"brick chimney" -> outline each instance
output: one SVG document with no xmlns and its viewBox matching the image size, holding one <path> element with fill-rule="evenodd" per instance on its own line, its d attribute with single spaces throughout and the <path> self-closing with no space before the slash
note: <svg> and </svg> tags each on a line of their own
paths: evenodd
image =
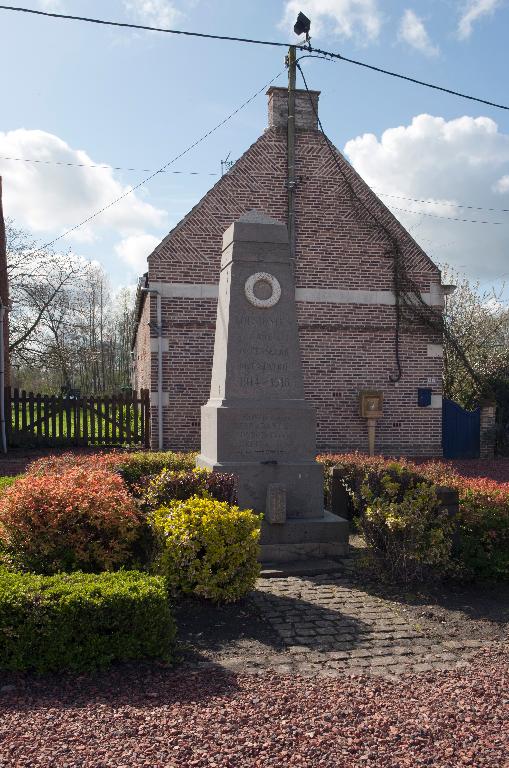
<svg viewBox="0 0 509 768">
<path fill-rule="evenodd" d="M 309 91 L 297 89 L 295 92 L 295 124 L 296 130 L 317 130 L 318 126 L 317 122 L 319 91 Z M 268 98 L 268 123 L 269 127 L 283 128 L 286 129 L 287 125 L 288 107 L 288 88 L 270 87 L 267 92 Z"/>
</svg>

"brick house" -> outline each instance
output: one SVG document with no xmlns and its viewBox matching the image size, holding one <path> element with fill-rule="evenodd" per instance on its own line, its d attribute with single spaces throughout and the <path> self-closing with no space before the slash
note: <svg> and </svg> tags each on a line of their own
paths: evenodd
<svg viewBox="0 0 509 768">
<path fill-rule="evenodd" d="M 373 222 L 373 214 L 398 241 L 406 269 L 426 303 L 440 310 L 445 300 L 440 271 L 338 151 L 336 162 L 317 124 L 318 92 L 296 91 L 296 294 L 306 393 L 317 409 L 317 438 L 319 451 L 367 450 L 367 426 L 359 411 L 359 390 L 367 389 L 383 390 L 384 412 L 377 425 L 376 450 L 381 453 L 420 456 L 441 456 L 442 337 L 423 324 L 402 324 L 399 334 L 400 379 L 396 374 L 396 320 L 392 259 L 387 256 L 387 238 Z M 259 210 L 280 221 L 287 222 L 287 89 L 271 87 L 268 92 L 268 128 L 148 257 L 148 272 L 140 281 L 136 304 L 137 324 L 133 346 L 134 388 L 148 388 L 151 393 L 152 446 L 157 448 L 159 435 L 165 448 L 184 450 L 200 448 L 200 408 L 209 397 L 222 236 L 225 229 L 236 219 L 251 209 Z M 431 388 L 431 402 L 424 406 L 418 404 L 418 388 Z M 162 387 L 158 396 L 159 353 L 162 357 Z M 159 405 L 163 415 L 161 428 L 158 419 Z M 160 315 L 161 338 L 158 334 L 158 307 Z"/>
</svg>

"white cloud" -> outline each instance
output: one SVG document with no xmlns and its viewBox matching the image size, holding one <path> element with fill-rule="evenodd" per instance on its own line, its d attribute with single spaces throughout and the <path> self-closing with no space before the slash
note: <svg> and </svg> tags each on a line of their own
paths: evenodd
<svg viewBox="0 0 509 768">
<path fill-rule="evenodd" d="M 115 247 L 115 251 L 122 261 L 137 275 L 139 275 L 147 271 L 148 267 L 147 262 L 147 258 L 157 245 L 161 242 L 161 238 L 155 237 L 149 234 L 136 234 L 123 239 Z"/>
<path fill-rule="evenodd" d="M 176 7 L 171 0 L 124 0 L 124 4 L 126 11 L 132 15 L 138 22 L 149 26 L 166 27 L 170 27 L 184 15 Z"/>
<path fill-rule="evenodd" d="M 491 14 L 501 5 L 501 0 L 468 0 L 463 5 L 463 11 L 458 24 L 457 32 L 460 39 L 466 39 L 470 37 L 474 24 L 483 16 Z"/>
<path fill-rule="evenodd" d="M 20 226 L 27 227 L 34 235 L 46 233 L 59 234 L 78 223 L 122 195 L 129 189 L 117 180 L 111 168 L 65 167 L 65 163 L 94 164 L 94 160 L 83 150 L 74 149 L 57 136 L 43 131 L 20 129 L 5 133 L 0 132 L 0 157 L 8 157 L 34 159 L 50 162 L 32 162 L 0 161 L 1 172 L 3 177 L 5 214 L 14 218 Z M 166 214 L 140 198 L 139 193 L 132 193 L 68 237 L 77 242 L 93 241 L 106 228 L 114 228 L 122 237 L 138 233 L 152 227 L 161 227 L 165 222 Z M 55 166 L 55 161 L 64 164 Z"/>
<path fill-rule="evenodd" d="M 509 231 L 509 218 L 508 214 L 463 208 L 462 204 L 498 209 L 502 207 L 494 187 L 497 179 L 509 169 L 509 135 L 500 131 L 494 121 L 486 117 L 475 118 L 466 116 L 448 121 L 443 118 L 422 114 L 415 117 L 409 125 L 387 129 L 380 138 L 372 134 L 365 134 L 348 142 L 344 150 L 365 181 L 377 191 L 382 199 L 435 261 L 450 264 L 473 277 L 485 280 L 495 280 L 507 270 Z M 503 225 L 485 225 L 449 221 L 444 217 L 484 221 L 500 221 Z M 411 200 L 434 200 L 431 205 Z M 433 218 L 430 214 L 444 218 Z"/>
<path fill-rule="evenodd" d="M 363 40 L 377 39 L 382 22 L 377 0 L 287 0 L 285 4 L 284 13 L 280 26 L 286 30 L 293 32 L 293 27 L 300 10 L 311 19 L 311 35 L 317 37 L 328 32 L 340 37 L 351 38 L 355 36 Z"/>
<path fill-rule="evenodd" d="M 400 23 L 399 34 L 399 38 L 407 43 L 414 48 L 428 56 L 434 56 L 438 55 L 439 51 L 438 47 L 433 44 L 424 25 L 422 18 L 416 15 L 414 11 L 410 9 L 406 9 Z"/>
<path fill-rule="evenodd" d="M 65 2 L 62 0 L 38 0 L 38 4 L 40 8 L 44 11 L 58 13 L 67 11 Z"/>
<path fill-rule="evenodd" d="M 494 186 L 494 191 L 500 194 L 503 194 L 509 192 L 509 175 L 504 175 L 498 180 Z"/>
</svg>

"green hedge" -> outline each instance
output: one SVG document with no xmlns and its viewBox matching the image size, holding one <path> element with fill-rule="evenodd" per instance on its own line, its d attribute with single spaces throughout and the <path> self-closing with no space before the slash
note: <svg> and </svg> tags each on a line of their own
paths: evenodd
<svg viewBox="0 0 509 768">
<path fill-rule="evenodd" d="M 33 670 L 39 673 L 62 670 L 85 671 L 105 666 L 111 662 L 150 658 L 171 659 L 175 635 L 175 625 L 170 612 L 163 580 L 134 571 L 106 572 L 98 575 L 78 573 L 57 575 L 48 577 L 10 572 L 0 568 L 0 669 L 17 671 Z"/>
<path fill-rule="evenodd" d="M 118 464 L 119 471 L 129 487 L 135 486 L 149 477 L 160 474 L 163 470 L 176 471 L 192 471 L 195 467 L 196 453 L 172 452 L 173 451 L 157 452 L 144 452 L 139 452 L 129 453 L 122 456 Z"/>
<path fill-rule="evenodd" d="M 196 453 L 190 453 L 166 451 L 159 452 L 143 451 L 126 452 L 118 451 L 97 453 L 79 454 L 68 452 L 62 454 L 46 456 L 31 463 L 27 470 L 27 474 L 35 476 L 59 474 L 71 468 L 80 467 L 109 469 L 120 473 L 131 490 L 136 490 L 136 486 L 143 483 L 149 478 L 165 470 L 174 471 L 189 471 L 195 468 Z"/>
</svg>

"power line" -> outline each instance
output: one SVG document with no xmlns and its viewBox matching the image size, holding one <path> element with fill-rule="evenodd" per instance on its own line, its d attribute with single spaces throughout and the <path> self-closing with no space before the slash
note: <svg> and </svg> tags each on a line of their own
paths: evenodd
<svg viewBox="0 0 509 768">
<path fill-rule="evenodd" d="M 422 216 L 431 217 L 444 220 L 460 222 L 465 223 L 469 223 L 495 225 L 502 225 L 504 222 L 498 222 L 475 220 L 464 219 L 451 217 L 441 216 L 437 214 L 432 214 L 424 212 L 407 209 L 403 209 L 393 206 L 391 210 L 401 211 L 399 212 L 409 213 Z"/>
<path fill-rule="evenodd" d="M 153 172 L 155 169 L 145 168 L 136 168 L 113 166 L 105 164 L 94 164 L 76 163 L 52 160 L 46 160 L 34 158 L 22 158 L 6 156 L 0 156 L 0 160 L 13 161 L 70 167 L 100 169 L 107 169 L 116 171 L 135 172 Z M 203 172 L 176 170 L 170 171 L 166 170 L 156 172 L 186 175 L 195 175 L 218 176 L 219 172 Z"/>
<path fill-rule="evenodd" d="M 509 209 L 502 209 L 481 207 L 464 204 L 450 203 L 438 200 L 427 199 L 419 199 L 395 195 L 374 190 L 377 195 L 378 195 L 395 199 L 427 204 L 438 204 L 453 207 L 481 211 L 501 213 L 509 213 Z"/>
<path fill-rule="evenodd" d="M 205 172 L 174 170 L 157 170 L 146 168 L 136 168 L 117 166 L 112 166 L 105 164 L 95 164 L 75 163 L 52 160 L 46 160 L 34 158 L 23 158 L 4 156 L 0 156 L 0 160 L 13 161 L 76 168 L 107 169 L 117 171 L 131 172 L 166 173 L 178 175 L 201 175 L 213 177 L 219 176 L 219 172 Z M 488 208 L 464 204 L 451 203 L 438 200 L 413 198 L 386 193 L 372 189 L 378 196 L 430 205 L 443 205 L 451 207 L 488 212 L 509 213 L 509 209 Z M 442 216 L 438 214 L 429 214 L 422 211 L 422 215 L 431 216 L 453 221 L 473 223 L 492 224 L 503 224 L 503 222 L 478 221 Z M 392 207 L 396 210 L 412 213 L 421 213 L 420 211 L 416 211 Z"/>
<path fill-rule="evenodd" d="M 247 43 L 261 45 L 280 47 L 288 47 L 288 43 L 222 35 L 185 31 L 124 22 L 109 21 L 92 17 L 77 16 L 37 10 L 20 7 L 16 7 L 0 5 L 0 10 L 6 10 L 19 12 L 41 16 L 67 20 L 78 21 L 101 25 L 132 29 L 157 32 L 216 40 Z"/>
<path fill-rule="evenodd" d="M 326 60 L 332 60 L 345 61 L 349 63 L 399 79 L 456 96 L 462 98 L 497 108 L 509 111 L 509 106 L 500 104 L 478 97 L 467 94 L 440 86 L 408 76 L 381 68 L 364 62 L 346 57 L 340 54 L 309 47 L 307 50 L 311 50 L 316 54 L 321 54 L 318 56 L 308 56 L 311 58 L 322 58 Z M 300 58 L 306 58 L 305 56 Z"/>
<path fill-rule="evenodd" d="M 165 164 L 159 169 L 148 176 L 114 200 L 49 242 L 42 246 L 43 249 L 51 246 L 77 229 L 86 224 L 107 210 L 115 205 L 148 182 L 153 178 L 189 152 L 225 124 L 263 92 L 276 80 L 283 74 L 284 70 L 282 70 L 267 83 L 220 122 L 181 152 Z"/>
<path fill-rule="evenodd" d="M 285 42 L 264 40 L 206 33 L 194 32 L 149 26 L 124 22 L 109 21 L 92 17 L 75 16 L 12 6 L 0 5 L 0 10 L 5 10 L 58 19 L 77 21 L 108 26 L 149 31 L 207 39 L 287 48 L 290 44 Z M 363 62 L 349 58 L 338 53 L 326 51 L 322 49 L 314 48 L 309 43 L 304 45 L 295 45 L 299 50 L 307 51 L 311 57 L 343 61 L 375 71 L 386 75 L 462 98 L 497 108 L 509 111 L 509 106 L 496 103 L 489 100 L 467 94 L 440 86 Z"/>
<path fill-rule="evenodd" d="M 400 248 L 399 238 L 393 235 L 388 227 L 357 193 L 353 184 L 345 173 L 340 164 L 337 151 L 325 132 L 309 90 L 305 76 L 299 63 L 297 63 L 307 93 L 318 124 L 335 165 L 349 188 L 352 196 L 352 203 L 354 198 L 374 221 L 376 226 L 386 235 L 392 247 L 385 251 L 384 255 L 392 257 L 393 267 L 392 273 L 395 298 L 395 315 L 394 348 L 397 373 L 389 375 L 389 380 L 394 383 L 401 381 L 403 370 L 400 349 L 401 324 L 404 318 L 404 312 L 411 313 L 413 319 L 420 323 L 422 322 L 435 333 L 439 333 L 446 337 L 462 361 L 465 369 L 476 383 L 480 383 L 479 377 L 473 369 L 460 344 L 453 333 L 444 325 L 442 313 L 437 314 L 432 307 L 426 304 L 423 300 L 419 286 L 408 274 Z"/>
</svg>

